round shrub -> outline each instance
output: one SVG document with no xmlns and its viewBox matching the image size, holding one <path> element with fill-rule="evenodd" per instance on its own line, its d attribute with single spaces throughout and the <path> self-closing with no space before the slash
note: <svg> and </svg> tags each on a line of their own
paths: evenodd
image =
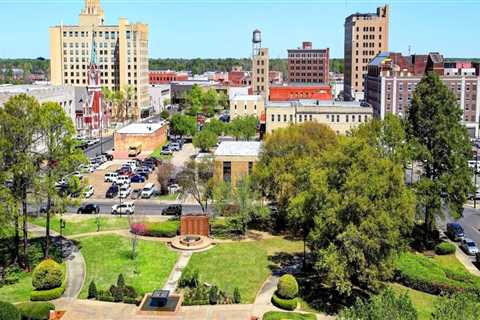
<svg viewBox="0 0 480 320">
<path fill-rule="evenodd" d="M 291 311 L 296 309 L 297 307 L 297 298 L 289 299 L 284 299 L 280 297 L 276 294 L 275 293 L 272 297 L 272 304 L 279 308 Z"/>
<path fill-rule="evenodd" d="M 32 277 L 32 283 L 33 287 L 37 290 L 47 290 L 56 288 L 62 285 L 63 276 L 63 272 L 61 267 L 58 263 L 51 259 L 48 259 L 43 261 L 34 269 Z"/>
<path fill-rule="evenodd" d="M 21 303 L 17 305 L 23 319 L 38 320 L 47 320 L 49 317 L 50 310 L 55 310 L 55 306 L 51 303 L 47 302 L 24 302 L 26 303 Z"/>
<path fill-rule="evenodd" d="M 453 254 L 456 250 L 456 246 L 453 244 L 449 242 L 442 242 L 435 247 L 435 253 L 439 255 L 444 255 Z"/>
<path fill-rule="evenodd" d="M 295 298 L 298 294 L 298 284 L 294 276 L 293 276 L 289 274 L 286 274 L 281 277 L 280 277 L 277 289 L 277 292 L 276 292 L 278 296 L 284 299 L 291 299 Z"/>
<path fill-rule="evenodd" d="M 6 302 L 0 301 L 0 320 L 19 320 L 21 319 L 21 315 L 19 311 L 13 304 Z"/>
</svg>

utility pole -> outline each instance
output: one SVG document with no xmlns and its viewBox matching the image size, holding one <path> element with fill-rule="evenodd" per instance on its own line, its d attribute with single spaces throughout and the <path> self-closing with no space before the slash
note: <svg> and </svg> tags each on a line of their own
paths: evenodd
<svg viewBox="0 0 480 320">
<path fill-rule="evenodd" d="M 475 186 L 474 199 L 474 207 L 476 210 L 476 206 L 477 190 L 477 175 L 479 170 L 478 161 L 478 148 L 476 148 L 475 155 L 476 155 L 475 160 L 476 158 L 475 165 L 475 171 L 474 173 L 475 177 L 474 182 Z"/>
</svg>

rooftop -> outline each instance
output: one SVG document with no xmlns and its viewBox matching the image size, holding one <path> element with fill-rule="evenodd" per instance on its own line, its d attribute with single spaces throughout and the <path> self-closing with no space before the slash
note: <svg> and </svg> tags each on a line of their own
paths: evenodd
<svg viewBox="0 0 480 320">
<path fill-rule="evenodd" d="M 250 101 L 258 101 L 262 99 L 263 99 L 263 97 L 259 95 L 236 95 L 231 99 L 233 100 Z"/>
<path fill-rule="evenodd" d="M 152 123 L 134 123 L 127 126 L 117 131 L 117 133 L 122 134 L 147 134 L 152 133 L 163 127 L 166 124 L 163 120 L 162 122 Z"/>
<path fill-rule="evenodd" d="M 219 146 L 214 153 L 215 156 L 258 156 L 260 152 L 261 142 L 255 141 L 222 141 Z"/>
<path fill-rule="evenodd" d="M 58 89 L 64 89 L 67 87 L 63 86 L 58 86 L 47 84 L 38 84 L 22 85 L 18 85 L 7 84 L 3 85 L 0 85 L 0 93 L 12 93 L 17 94 L 26 93 L 30 93 L 33 91 L 40 91 Z"/>
<path fill-rule="evenodd" d="M 346 101 L 326 100 L 322 100 L 302 99 L 304 100 L 288 101 L 269 101 L 267 107 L 295 107 L 293 106 L 300 107 L 331 107 L 346 108 L 365 107 L 369 107 L 364 103 L 353 101 Z"/>
</svg>

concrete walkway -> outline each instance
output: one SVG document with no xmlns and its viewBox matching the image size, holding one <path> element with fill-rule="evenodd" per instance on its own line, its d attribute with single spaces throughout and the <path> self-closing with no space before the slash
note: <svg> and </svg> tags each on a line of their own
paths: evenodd
<svg viewBox="0 0 480 320">
<path fill-rule="evenodd" d="M 180 280 L 182 273 L 183 269 L 187 266 L 192 254 L 191 252 L 182 252 L 174 267 L 169 276 L 163 289 L 164 290 L 168 290 L 172 292 L 176 291 L 178 285 L 178 281 Z"/>
<path fill-rule="evenodd" d="M 254 302 L 252 311 L 252 315 L 256 316 L 260 318 L 265 312 L 274 310 L 283 311 L 276 307 L 271 303 L 271 299 L 277 288 L 279 277 L 271 275 L 265 282 L 262 287 L 259 291 Z"/>
<path fill-rule="evenodd" d="M 474 275 L 480 277 L 480 271 L 473 263 L 470 256 L 466 255 L 457 245 L 456 247 L 455 256 L 468 271 L 469 272 Z"/>
</svg>

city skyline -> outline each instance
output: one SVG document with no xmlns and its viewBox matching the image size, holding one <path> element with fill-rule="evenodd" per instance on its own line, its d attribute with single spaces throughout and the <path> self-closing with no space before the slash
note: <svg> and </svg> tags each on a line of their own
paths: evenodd
<svg viewBox="0 0 480 320">
<path fill-rule="evenodd" d="M 251 32 L 257 28 L 262 31 L 263 46 L 269 48 L 271 58 L 287 58 L 287 49 L 298 47 L 302 41 L 312 41 L 315 48 L 330 48 L 331 58 L 343 58 L 344 21 L 347 16 L 356 12 L 375 12 L 377 6 L 386 3 L 390 5 L 390 51 L 407 53 L 426 53 L 432 51 L 442 52 L 446 57 L 460 57 L 471 58 L 480 56 L 478 48 L 470 44 L 475 37 L 475 14 L 480 8 L 480 2 L 467 0 L 458 2 L 446 1 L 387 1 L 329 1 L 321 0 L 285 1 L 263 0 L 256 4 L 252 1 L 226 0 L 173 1 L 147 0 L 136 1 L 135 5 L 121 0 L 101 0 L 106 16 L 106 24 L 115 24 L 119 17 L 127 17 L 132 22 L 143 22 L 150 25 L 149 53 L 151 58 L 241 58 L 251 56 Z M 83 0 L 46 1 L 28 0 L 19 1 L 3 0 L 0 17 L 5 27 L 0 32 L 3 41 L 0 51 L 0 58 L 22 58 L 49 57 L 48 27 L 62 23 L 69 25 L 78 24 L 78 14 L 84 4 Z M 25 41 L 18 41 L 20 37 Z"/>
</svg>

